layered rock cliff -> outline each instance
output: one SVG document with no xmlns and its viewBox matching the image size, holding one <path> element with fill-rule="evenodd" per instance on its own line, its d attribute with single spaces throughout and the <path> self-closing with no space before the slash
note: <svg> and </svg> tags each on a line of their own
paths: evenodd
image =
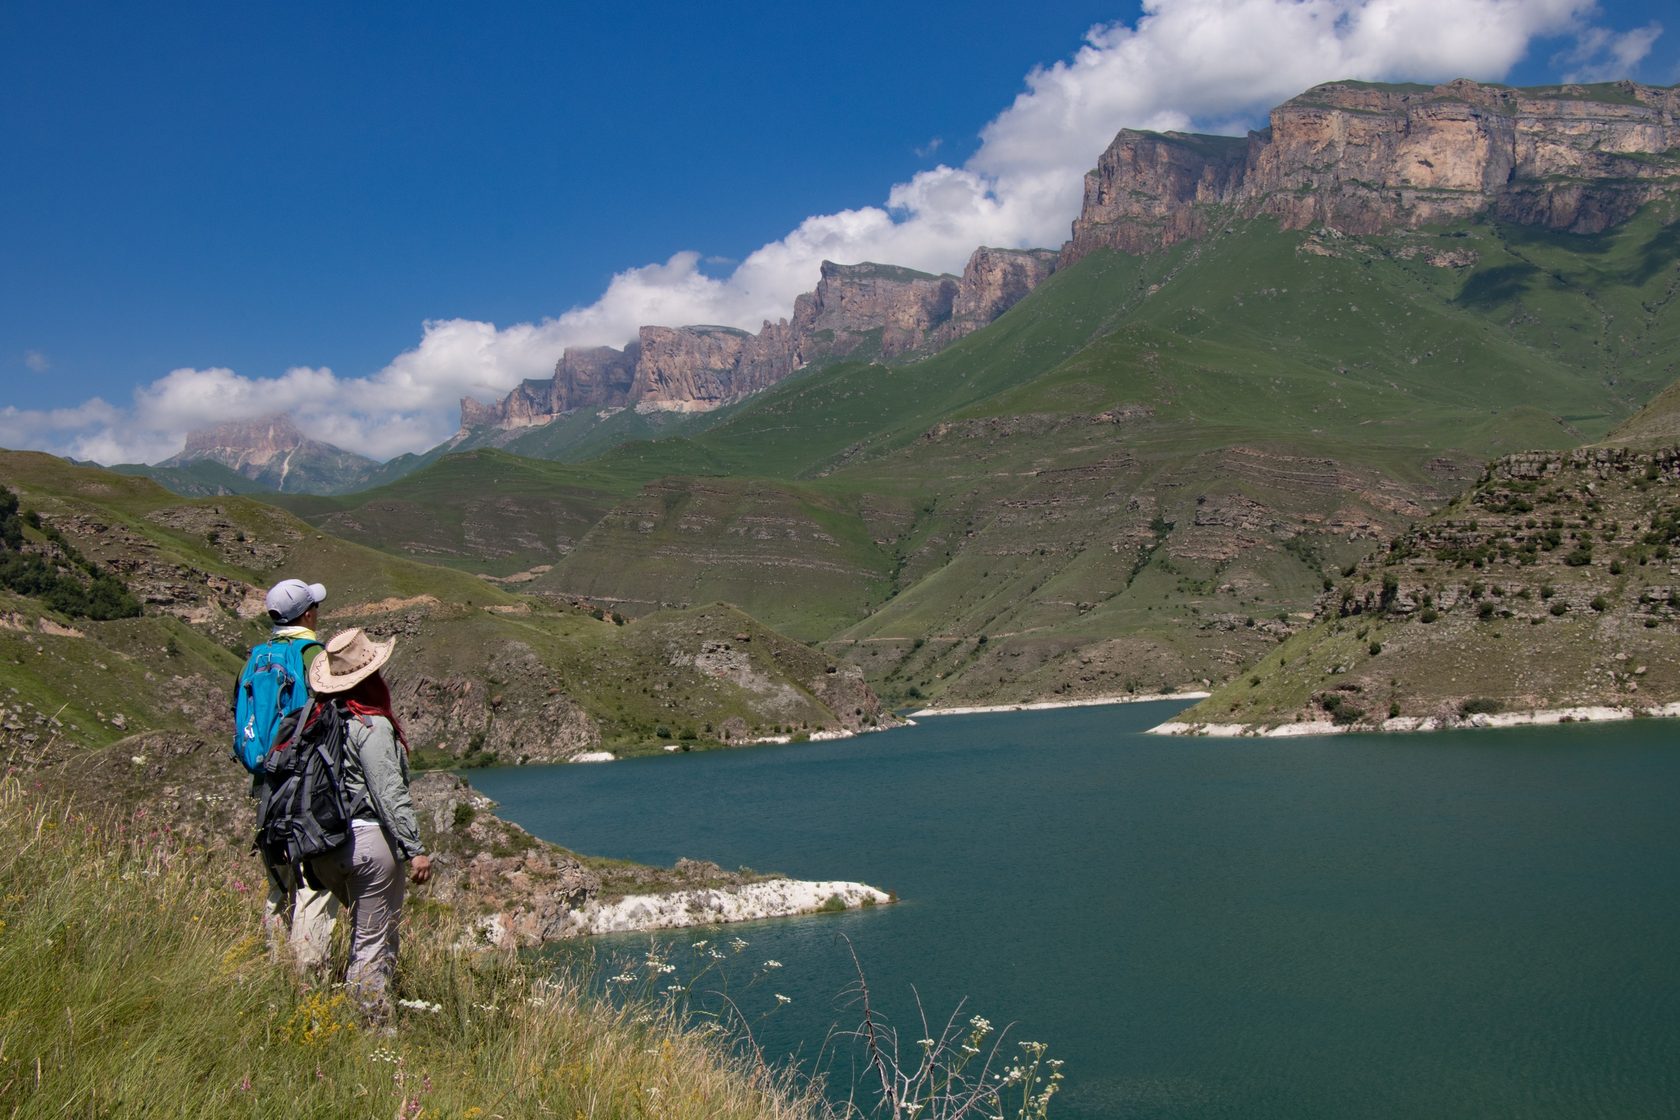
<svg viewBox="0 0 1680 1120">
<path fill-rule="evenodd" d="M 993 321 L 1051 273 L 1101 247 L 1140 255 L 1210 234 L 1222 223 L 1265 216 L 1292 230 L 1322 225 L 1357 235 L 1486 217 L 1578 233 L 1595 233 L 1628 218 L 1644 203 L 1680 193 L 1680 87 L 1656 88 L 1631 83 L 1520 89 L 1461 80 L 1433 87 L 1338 82 L 1320 86 L 1272 110 L 1268 129 L 1239 137 L 1121 131 L 1086 178 L 1083 208 L 1062 251 L 978 249 L 959 278 L 870 263 L 849 266 L 825 262 L 816 289 L 797 298 L 791 319 L 766 324 L 757 335 L 722 327 L 646 327 L 627 349 L 567 350 L 550 381 L 529 381 L 496 406 L 462 401 L 462 429 L 515 429 L 543 423 L 577 408 L 636 408 L 643 411 L 704 411 L 749 396 L 816 361 L 843 358 L 892 361 L 928 355 Z"/>
<path fill-rule="evenodd" d="M 1039 284 L 1056 266 L 1055 251 L 982 248 L 975 251 L 960 278 L 871 263 L 844 265 L 824 261 L 816 289 L 797 298 L 791 319 L 768 323 L 756 334 L 722 326 L 641 327 L 637 340 L 622 350 L 606 347 L 567 349 L 558 362 L 553 379 L 527 380 L 497 405 L 462 400 L 462 432 L 492 428 L 512 431 L 542 424 L 574 410 L 632 408 L 642 411 L 707 411 L 757 393 L 813 362 L 842 358 L 893 361 L 925 356 L 990 323 Z"/>
<path fill-rule="evenodd" d="M 929 350 L 933 328 L 950 321 L 958 286 L 957 279 L 872 263 L 846 266 L 823 262 L 818 288 L 796 299 L 792 324 L 806 362 L 817 356 L 849 357 L 854 355 L 889 360 Z"/>
<path fill-rule="evenodd" d="M 981 247 L 972 254 L 958 283 L 952 302 L 950 318 L 934 329 L 934 345 L 941 347 L 987 326 L 1022 299 L 1047 278 L 1057 265 L 1058 253 L 1045 249 L 1012 250 Z"/>
<path fill-rule="evenodd" d="M 1215 223 L 1268 215 L 1290 230 L 1322 225 L 1358 235 L 1485 217 L 1575 233 L 1595 233 L 1626 219 L 1648 201 L 1680 193 L 1680 88 L 1653 88 L 1632 83 L 1519 89 L 1460 80 L 1434 87 L 1334 83 L 1317 87 L 1273 110 L 1268 128 L 1243 138 L 1122 131 L 1086 177 L 1083 210 L 1060 257 L 1064 266 L 1101 247 L 1140 255 L 1207 234 Z"/>
</svg>

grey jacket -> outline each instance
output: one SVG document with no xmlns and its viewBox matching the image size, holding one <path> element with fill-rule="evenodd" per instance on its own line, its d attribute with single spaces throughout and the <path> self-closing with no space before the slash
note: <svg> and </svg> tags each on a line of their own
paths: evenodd
<svg viewBox="0 0 1680 1120">
<path fill-rule="evenodd" d="M 364 805 L 354 815 L 360 819 L 376 820 L 382 825 L 399 859 L 405 861 L 425 852 L 410 794 L 406 752 L 397 742 L 391 722 L 383 716 L 359 716 L 352 714 L 347 717 L 347 745 L 344 770 L 344 793 L 349 803 Z"/>
</svg>

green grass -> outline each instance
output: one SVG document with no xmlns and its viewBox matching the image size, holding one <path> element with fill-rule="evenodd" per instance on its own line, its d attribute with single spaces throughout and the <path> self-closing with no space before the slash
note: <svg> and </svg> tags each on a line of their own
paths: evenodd
<svg viewBox="0 0 1680 1120">
<path fill-rule="evenodd" d="M 313 1117 L 386 1116 L 801 1117 L 820 1113 L 810 1094 L 709 1035 L 684 1029 L 667 1002 L 612 1007 L 590 996 L 576 979 L 551 978 L 509 954 L 460 952 L 452 946 L 462 932 L 411 897 L 394 995 L 438 1008 L 399 1011 L 393 1038 L 361 1029 L 340 992 L 299 988 L 263 948 L 249 860 L 224 864 L 161 832 L 156 817 L 96 821 L 27 793 L 10 777 L 0 784 L 0 1110 L 19 1117 L 68 1115 Z"/>
</svg>

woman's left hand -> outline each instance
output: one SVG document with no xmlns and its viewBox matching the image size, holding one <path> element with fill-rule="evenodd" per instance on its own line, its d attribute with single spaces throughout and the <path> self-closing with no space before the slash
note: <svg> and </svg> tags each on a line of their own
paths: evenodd
<svg viewBox="0 0 1680 1120">
<path fill-rule="evenodd" d="M 422 854 L 414 857 L 410 864 L 410 871 L 413 881 L 417 884 L 422 884 L 428 881 L 431 875 L 431 860 L 428 855 Z"/>
</svg>

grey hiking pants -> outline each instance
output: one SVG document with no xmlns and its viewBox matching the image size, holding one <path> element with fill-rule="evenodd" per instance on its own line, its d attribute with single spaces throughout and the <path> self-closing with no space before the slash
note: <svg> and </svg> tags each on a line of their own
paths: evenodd
<svg viewBox="0 0 1680 1120">
<path fill-rule="evenodd" d="M 293 966 L 304 976 L 313 978 L 326 970 L 333 926 L 340 907 L 339 901 L 328 891 L 315 889 L 302 882 L 294 867 L 285 865 L 277 868 L 266 868 L 269 886 L 262 921 L 272 958 L 279 958 L 282 943 L 289 949 Z"/>
<path fill-rule="evenodd" d="M 353 822 L 351 840 L 339 849 L 310 861 L 314 873 L 341 903 L 351 908 L 351 936 L 346 983 L 351 996 L 365 1016 L 380 1021 L 387 1019 L 390 1011 L 387 992 L 398 954 L 400 914 L 405 890 L 404 864 L 397 860 L 379 822 L 358 820 Z"/>
</svg>

